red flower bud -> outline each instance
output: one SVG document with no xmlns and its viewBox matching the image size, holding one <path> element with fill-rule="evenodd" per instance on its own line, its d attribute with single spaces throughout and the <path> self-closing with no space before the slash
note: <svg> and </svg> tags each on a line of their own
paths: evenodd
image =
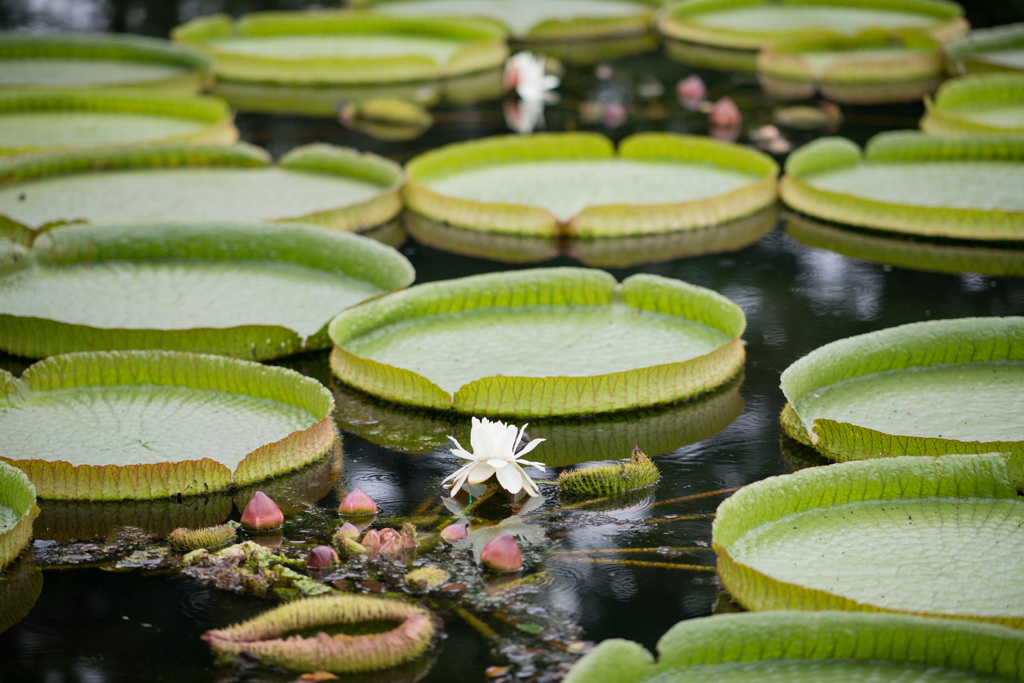
<svg viewBox="0 0 1024 683">
<path fill-rule="evenodd" d="M 504 533 L 490 540 L 481 551 L 480 558 L 484 567 L 491 570 L 501 572 L 509 572 L 521 569 L 523 565 L 521 551 L 512 534 Z"/>
<path fill-rule="evenodd" d="M 355 488 L 346 495 L 339 505 L 338 512 L 345 515 L 367 515 L 376 514 L 378 509 L 374 501 L 365 493 L 360 488 Z"/>
<path fill-rule="evenodd" d="M 350 522 L 345 522 L 341 527 L 336 534 L 346 538 L 349 538 L 354 540 L 359 538 L 361 532 L 359 528 Z"/>
<path fill-rule="evenodd" d="M 440 533 L 441 537 L 447 541 L 453 543 L 467 537 L 468 533 L 468 528 L 466 524 L 459 524 L 457 523 L 446 526 Z"/>
<path fill-rule="evenodd" d="M 310 550 L 306 558 L 306 564 L 308 568 L 315 569 L 324 568 L 336 564 L 339 559 L 335 550 L 329 546 L 323 545 L 319 545 Z"/>
<path fill-rule="evenodd" d="M 362 540 L 362 544 L 366 551 L 369 558 L 374 559 L 376 558 L 381 544 L 381 539 L 378 531 L 374 529 L 367 531 Z"/>
<path fill-rule="evenodd" d="M 277 504 L 268 496 L 261 491 L 256 491 L 246 506 L 241 518 L 241 525 L 248 530 L 261 531 L 277 528 L 282 525 L 284 516 Z"/>
<path fill-rule="evenodd" d="M 677 97 L 680 103 L 687 109 L 697 109 L 702 101 L 706 98 L 707 92 L 706 87 L 702 79 L 697 74 L 693 74 L 678 82 L 676 87 Z"/>
<path fill-rule="evenodd" d="M 739 127 L 742 122 L 742 116 L 740 111 L 732 99 L 726 96 L 715 102 L 709 114 L 709 123 L 713 126 L 725 128 L 732 128 Z"/>
</svg>

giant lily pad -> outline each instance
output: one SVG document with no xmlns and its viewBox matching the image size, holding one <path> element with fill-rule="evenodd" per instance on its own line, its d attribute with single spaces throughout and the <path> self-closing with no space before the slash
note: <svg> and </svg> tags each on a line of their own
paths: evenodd
<svg viewBox="0 0 1024 683">
<path fill-rule="evenodd" d="M 855 143 L 843 138 L 821 138 L 790 154 L 780 186 L 781 197 L 790 207 L 816 218 L 862 227 L 919 235 L 965 239 L 1018 241 L 1024 239 L 1024 196 L 1018 191 L 1024 180 L 1024 140 L 1016 136 L 949 138 L 899 131 L 879 134 L 870 140 L 863 154 Z"/>
<path fill-rule="evenodd" d="M 325 10 L 306 12 L 268 12 L 248 14 L 236 21 L 223 14 L 201 17 L 176 28 L 172 33 L 175 40 L 203 48 L 213 56 L 218 80 L 301 85 L 377 84 L 432 80 L 492 69 L 502 64 L 508 53 L 503 29 L 490 21 L 451 18 L 393 17 L 363 12 Z"/>
<path fill-rule="evenodd" d="M 652 49 L 657 45 L 651 30 L 651 24 L 655 10 L 662 4 L 659 0 L 359 0 L 354 4 L 392 15 L 407 16 L 474 16 L 491 18 L 504 26 L 516 42 L 573 63 L 590 63 L 600 59 L 609 59 Z"/>
<path fill-rule="evenodd" d="M 617 156 L 609 139 L 593 133 L 554 133 L 525 136 L 502 136 L 454 144 L 418 156 L 407 164 L 408 181 L 405 190 L 406 207 L 431 219 L 485 231 L 537 235 L 565 234 L 585 238 L 660 233 L 707 227 L 756 212 L 775 202 L 777 164 L 765 154 L 701 136 L 649 133 L 630 136 L 621 142 Z"/>
<path fill-rule="evenodd" d="M 27 557 L 7 568 L 4 575 L 0 576 L 0 634 L 21 621 L 33 608 L 41 593 L 43 585 L 43 575 L 40 567 Z"/>
<path fill-rule="evenodd" d="M 1024 276 L 1024 249 L 969 241 L 933 240 L 906 237 L 895 234 L 852 229 L 812 220 L 795 213 L 786 217 L 786 233 L 803 244 L 830 250 L 846 256 L 883 264 L 924 271 L 956 274 L 975 273 L 991 276 Z"/>
<path fill-rule="evenodd" d="M 946 82 L 936 94 L 934 101 L 925 97 L 926 113 L 920 124 L 921 129 L 929 134 L 952 135 L 998 134 L 1003 133 L 1024 134 L 1024 73 L 992 73 L 960 77 Z"/>
<path fill-rule="evenodd" d="M 18 469 L 0 461 L 0 570 L 17 557 L 26 546 L 32 534 L 33 521 L 39 513 L 39 509 L 36 505 L 36 491 L 26 475 Z"/>
<path fill-rule="evenodd" d="M 783 42 L 763 48 L 757 56 L 758 79 L 767 93 L 772 96 L 800 99 L 810 97 L 817 91 L 827 98 L 841 103 L 870 104 L 918 100 L 923 94 L 933 92 L 945 75 L 944 56 L 939 41 L 923 33 L 912 31 L 893 32 L 874 30 L 851 36 L 829 35 L 812 39 Z"/>
<path fill-rule="evenodd" d="M 0 156 L 29 152 L 119 144 L 166 143 L 178 142 L 231 144 L 238 140 L 238 132 L 233 123 L 231 113 L 225 103 L 217 99 L 119 91 L 99 92 L 84 90 L 50 91 L 0 91 Z"/>
<path fill-rule="evenodd" d="M 26 472 L 42 498 L 106 500 L 143 499 L 195 495 L 266 479 L 300 467 L 325 455 L 337 438 L 330 414 L 334 405 L 329 392 L 316 381 L 289 370 L 225 357 L 166 351 L 79 352 L 50 357 L 29 367 L 19 380 L 6 372 L 0 373 L 0 430 L 6 435 L 0 449 L 0 459 Z"/>
<path fill-rule="evenodd" d="M 982 73 L 996 71 L 1024 71 L 1024 22 L 976 30 L 951 42 L 947 47 L 947 52 L 956 72 L 961 73 Z"/>
<path fill-rule="evenodd" d="M 719 506 L 713 526 L 713 545 L 718 555 L 718 572 L 724 587 L 748 610 L 817 609 L 877 610 L 988 621 L 1019 628 L 1024 626 L 1024 585 L 1019 580 L 1024 548 L 1024 507 L 1009 479 L 1006 457 L 996 454 L 950 455 L 935 458 L 912 456 L 842 463 L 774 477 L 748 485 Z"/>
<path fill-rule="evenodd" d="M 129 35 L 56 34 L 48 35 L 2 32 L 0 39 L 0 89 L 108 88 L 144 88 L 194 94 L 203 89 L 212 76 L 212 61 L 192 50 L 178 46 L 166 40 Z"/>
<path fill-rule="evenodd" d="M 638 643 L 621 639 L 606 640 L 576 664 L 565 679 L 565 683 L 625 683 L 683 681 L 697 683 L 729 681 L 858 681 L 877 680 L 962 681 L 1023 680 L 1024 636 L 1018 631 L 988 624 L 894 614 L 824 611 L 820 612 L 769 612 L 719 615 L 679 622 L 662 636 L 657 643 L 658 662 Z"/>
<path fill-rule="evenodd" d="M 1024 402 L 1024 317 L 954 319 L 910 324 L 852 337 L 827 344 L 794 363 L 782 373 L 781 386 L 789 402 L 782 423 L 789 436 L 812 446 L 834 461 L 909 454 L 1012 452 L 1024 457 L 1024 423 L 1020 419 L 1020 409 Z"/>
<path fill-rule="evenodd" d="M 643 274 L 632 276 L 618 286 L 608 273 L 571 267 L 489 274 L 415 286 L 366 303 L 337 315 L 328 329 L 335 346 L 331 359 L 332 370 L 341 380 L 365 392 L 390 401 L 457 413 L 538 417 L 623 411 L 691 398 L 723 384 L 740 371 L 744 357 L 740 336 L 746 323 L 742 311 L 734 303 L 716 293 L 672 279 Z"/>
<path fill-rule="evenodd" d="M 781 0 L 687 0 L 673 5 L 660 16 L 657 27 L 660 33 L 680 48 L 673 56 L 707 66 L 754 71 L 757 50 L 791 40 L 819 39 L 831 36 L 851 36 L 868 30 L 893 31 L 912 29 L 925 32 L 940 40 L 950 39 L 965 33 L 969 24 L 962 18 L 963 10 L 957 3 L 941 0 L 902 0 L 898 2 L 883 0 Z"/>
<path fill-rule="evenodd" d="M 0 266 L 0 348 L 23 356 L 39 357 L 72 351 L 157 348 L 216 353 L 252 359 L 267 359 L 330 346 L 325 326 L 341 310 L 360 301 L 410 284 L 415 274 L 403 255 L 367 237 L 296 224 L 235 224 L 197 223 L 183 224 L 67 226 L 50 230 Z"/>
<path fill-rule="evenodd" d="M 0 213 L 29 228 L 65 221 L 135 223 L 213 221 L 302 221 L 343 230 L 359 230 L 380 225 L 394 218 L 402 208 L 399 192 L 404 177 L 399 166 L 378 156 L 316 143 L 291 150 L 274 166 L 264 151 L 243 143 L 232 147 L 167 145 L 51 153 L 0 163 Z"/>
</svg>

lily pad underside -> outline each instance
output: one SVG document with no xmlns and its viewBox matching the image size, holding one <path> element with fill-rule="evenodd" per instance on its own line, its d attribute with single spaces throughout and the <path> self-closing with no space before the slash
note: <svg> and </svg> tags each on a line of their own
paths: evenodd
<svg viewBox="0 0 1024 683">
<path fill-rule="evenodd" d="M 133 35 L 104 35 L 67 33 L 48 35 L 8 32 L 0 32 L 0 90 L 20 89 L 85 88 L 96 89 L 125 88 L 167 91 L 190 95 L 201 91 L 212 78 L 213 66 L 211 61 L 193 50 L 177 46 L 167 40 Z"/>
<path fill-rule="evenodd" d="M 1017 628 L 1024 626 L 1024 585 L 1019 580 L 1024 549 L 1024 506 L 1007 475 L 1007 458 L 998 454 L 950 455 L 934 458 L 910 456 L 835 464 L 774 477 L 747 486 L 718 506 L 711 540 L 718 556 L 718 573 L 726 590 L 744 607 L 755 611 L 776 609 L 886 611 L 987 621 Z"/>
<path fill-rule="evenodd" d="M 386 14 L 404 16 L 468 16 L 487 17 L 504 25 L 513 38 L 531 45 L 535 42 L 554 43 L 593 40 L 639 33 L 649 33 L 651 20 L 660 3 L 656 0 L 358 0 L 355 4 Z"/>
<path fill-rule="evenodd" d="M 831 35 L 816 39 L 784 42 L 761 49 L 757 57 L 757 69 L 760 82 L 769 95 L 800 99 L 811 97 L 817 90 L 828 99 L 847 104 L 873 104 L 904 101 L 917 101 L 921 96 L 934 90 L 946 75 L 941 43 L 928 35 L 912 31 L 893 32 L 872 30 L 851 37 Z"/>
<path fill-rule="evenodd" d="M 1024 463 L 1024 423 L 1020 419 L 1020 406 L 1024 404 L 1024 318 L 1020 317 L 952 319 L 909 324 L 844 339 L 822 346 L 790 366 L 782 373 L 781 386 L 789 404 L 783 416 L 783 427 L 791 437 L 810 445 L 832 460 L 848 460 L 900 455 L 1001 452 L 1014 454 L 1013 483 L 1022 488 L 1020 463 Z"/>
<path fill-rule="evenodd" d="M 0 156 L 32 152 L 122 144 L 189 143 L 232 144 L 238 140 L 238 132 L 232 121 L 232 115 L 224 101 L 206 97 L 189 97 L 155 93 L 139 93 L 118 91 L 100 92 L 85 90 L 45 91 L 4 91 L 0 88 Z"/>
<path fill-rule="evenodd" d="M 33 522 L 40 512 L 36 504 L 36 491 L 26 475 L 16 468 L 0 460 L 0 571 L 16 558 L 27 545 L 32 535 Z"/>
<path fill-rule="evenodd" d="M 174 29 L 171 36 L 176 40 L 203 49 L 215 59 L 217 80 L 304 85 L 377 84 L 435 80 L 499 68 L 508 55 L 504 29 L 492 21 L 466 18 L 395 17 L 356 11 L 321 10 L 304 12 L 259 12 L 246 15 L 234 22 L 226 13 L 200 17 Z"/>
<path fill-rule="evenodd" d="M 50 357 L 29 367 L 19 380 L 6 372 L 0 374 L 0 429 L 5 435 L 0 458 L 25 472 L 42 498 L 105 500 L 162 498 L 176 495 L 189 496 L 260 481 L 298 468 L 328 453 L 337 436 L 330 416 L 334 403 L 329 391 L 316 381 L 289 370 L 218 356 L 162 351 L 123 351 L 66 354 Z"/>
<path fill-rule="evenodd" d="M 1024 241 L 1024 195 L 1018 191 L 1024 181 L 1024 139 L 1013 135 L 949 138 L 899 131 L 879 134 L 869 141 L 863 154 L 855 143 L 839 137 L 820 138 L 789 155 L 779 189 L 782 198 L 790 207 L 818 219 L 868 228 L 922 236 L 977 240 Z"/>
<path fill-rule="evenodd" d="M 740 335 L 746 322 L 741 310 L 731 301 L 709 290 L 653 275 L 634 275 L 618 285 L 608 272 L 570 268 L 554 268 L 490 274 L 421 285 L 377 299 L 337 315 L 328 329 L 335 346 L 331 359 L 333 373 L 359 390 L 389 401 L 460 414 L 535 417 L 616 412 L 669 403 L 697 396 L 727 382 L 741 370 L 744 356 Z"/>
<path fill-rule="evenodd" d="M 502 136 L 454 144 L 418 156 L 407 164 L 408 179 L 404 195 L 408 208 L 431 219 L 482 231 L 546 236 L 607 237 L 671 232 L 712 226 L 756 212 L 775 202 L 777 165 L 770 157 L 754 150 L 700 136 L 653 133 L 636 134 L 621 141 L 617 156 L 611 140 L 593 133 L 554 133 L 525 136 Z"/>
<path fill-rule="evenodd" d="M 964 74 L 1013 71 L 1018 72 L 1024 71 L 1024 22 L 983 29 L 977 29 L 949 43 L 947 53 L 957 73 Z"/>
<path fill-rule="evenodd" d="M 335 229 L 353 231 L 374 227 L 393 219 L 401 209 L 400 189 L 404 175 L 397 165 L 375 155 L 323 144 L 314 144 L 296 148 L 273 164 L 264 150 L 242 143 L 231 147 L 168 145 L 52 153 L 0 163 L 0 214 L 31 230 L 57 222 L 135 223 L 218 221 L 246 222 L 293 221 L 312 223 Z"/>
<path fill-rule="evenodd" d="M 991 276 L 1024 276 L 1024 249 L 983 244 L 975 242 L 929 241 L 919 238 L 909 239 L 896 234 L 852 229 L 819 222 L 797 214 L 788 214 L 785 224 L 787 234 L 806 245 L 827 249 L 846 256 L 883 264 L 916 270 L 954 274 L 975 273 Z"/>
<path fill-rule="evenodd" d="M 941 135 L 980 135 L 1009 133 L 1024 136 L 1024 72 L 1018 73 L 995 73 L 966 76 L 947 81 L 937 92 L 933 102 L 931 98 L 925 97 L 926 113 L 920 124 L 921 130 L 927 133 Z"/>
<path fill-rule="evenodd" d="M 854 613 L 837 611 L 805 612 L 779 611 L 720 615 L 682 621 L 667 631 L 657 642 L 657 663 L 647 650 L 635 642 L 621 639 L 608 639 L 579 661 L 565 679 L 566 683 L 624 683 L 684 681 L 705 682 L 770 681 L 802 681 L 835 682 L 857 680 L 965 681 L 1024 680 L 1024 633 L 998 626 L 964 621 L 877 613 Z"/>
<path fill-rule="evenodd" d="M 674 40 L 728 49 L 752 51 L 789 40 L 818 39 L 828 36 L 850 36 L 870 30 L 893 31 L 911 29 L 925 32 L 940 40 L 951 39 L 965 32 L 968 27 L 959 5 L 941 0 L 902 0 L 895 2 L 880 0 L 801 1 L 797 0 L 692 0 L 684 3 L 677 3 L 661 15 L 657 27 L 663 35 Z"/>
<path fill-rule="evenodd" d="M 0 267 L 0 348 L 25 357 L 40 357 L 73 351 L 133 349 L 160 349 L 215 353 L 259 360 L 328 347 L 327 323 L 340 311 L 363 300 L 411 284 L 415 274 L 403 255 L 369 238 L 300 224 L 189 223 L 183 224 L 66 226 L 43 233 L 30 248 L 15 246 L 6 265 Z"/>
</svg>

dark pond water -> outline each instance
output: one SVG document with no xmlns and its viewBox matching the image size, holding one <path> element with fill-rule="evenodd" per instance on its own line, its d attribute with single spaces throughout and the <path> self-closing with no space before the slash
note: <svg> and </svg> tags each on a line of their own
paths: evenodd
<svg viewBox="0 0 1024 683">
<path fill-rule="evenodd" d="M 432 600 L 445 634 L 429 657 L 397 673 L 351 680 L 481 681 L 490 667 L 513 666 L 506 674 L 491 669 L 491 677 L 524 680 L 556 672 L 574 657 L 572 643 L 624 636 L 653 648 L 657 638 L 675 622 L 733 608 L 716 583 L 710 544 L 711 515 L 728 490 L 796 467 L 783 453 L 778 417 L 785 401 L 778 387 L 780 373 L 797 358 L 831 340 L 910 322 L 944 318 L 1024 314 L 1024 280 L 971 273 L 945 274 L 860 260 L 797 242 L 781 217 L 774 228 L 746 247 L 610 270 L 619 279 L 636 272 L 657 273 L 714 289 L 741 305 L 747 317 L 747 360 L 742 381 L 700 402 L 604 423 L 585 421 L 562 429 L 620 445 L 608 458 L 627 457 L 634 441 L 656 458 L 663 477 L 652 495 L 617 508 L 562 510 L 553 492 L 539 509 L 524 514 L 528 586 L 511 591 L 484 586 L 464 561 L 466 592 Z M 169 571 L 153 570 L 158 560 L 135 552 L 148 547 L 145 534 L 123 526 L 153 527 L 183 511 L 166 501 L 159 510 L 112 510 L 111 506 L 44 505 L 32 554 L 9 572 L 28 587 L 19 594 L 38 595 L 33 605 L 0 605 L 0 609 L 28 614 L 0 635 L 0 681 L 176 681 L 293 680 L 293 674 L 218 665 L 199 635 L 268 609 L 269 600 L 227 593 Z M 452 424 L 422 416 L 403 416 L 345 394 L 329 374 L 325 352 L 283 360 L 282 364 L 316 377 L 337 391 L 343 455 L 322 479 L 299 479 L 281 486 L 311 503 L 288 518 L 282 547 L 297 557 L 329 535 L 340 496 L 358 486 L 377 500 L 385 524 L 412 516 L 441 515 L 439 481 L 458 465 L 442 443 Z M 674 100 L 675 83 L 695 70 L 654 53 L 613 63 L 610 78 L 599 79 L 593 68 L 568 70 L 563 79 L 561 104 L 546 111 L 547 130 L 599 130 L 616 139 L 641 129 L 705 133 L 704 116 L 685 111 Z M 435 109 L 436 125 L 426 135 L 408 142 L 384 142 L 346 129 L 332 119 L 242 114 L 236 120 L 244 138 L 279 155 L 299 144 L 317 140 L 374 151 L 399 161 L 447 142 L 507 132 L 500 101 Z M 232 12 L 305 3 L 35 2 L 0 1 L 0 21 L 7 27 L 95 30 L 122 29 L 162 36 L 177 21 L 222 8 Z M 456 255 L 409 240 L 401 247 L 425 282 L 517 267 L 490 260 Z M 729 93 L 741 104 L 745 132 L 770 122 L 779 103 L 766 99 L 750 76 L 703 71 L 713 98 Z M 837 133 L 861 142 L 881 130 L 916 127 L 920 105 L 845 108 Z M 581 108 L 610 100 L 625 104 L 629 117 L 617 128 L 581 120 Z M 1020 4 L 990 3 L 968 8 L 978 25 L 1024 19 Z M 227 498 L 191 503 L 190 512 L 214 523 L 239 514 Z M 570 551 L 617 548 L 654 550 L 616 554 L 574 554 Z M 29 361 L 0 356 L 0 366 L 19 374 Z M 797 147 L 820 133 L 783 129 Z M 88 540 L 78 544 L 54 540 L 67 532 Z M 580 265 L 565 255 L 543 265 Z M 532 425 L 534 436 L 554 426 Z M 386 446 L 404 443 L 417 454 Z M 468 425 L 456 424 L 456 432 L 465 436 Z"/>
</svg>

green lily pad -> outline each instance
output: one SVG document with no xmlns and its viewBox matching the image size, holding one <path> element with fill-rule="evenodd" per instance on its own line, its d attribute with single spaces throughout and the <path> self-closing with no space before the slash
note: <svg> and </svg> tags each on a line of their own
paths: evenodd
<svg viewBox="0 0 1024 683">
<path fill-rule="evenodd" d="M 410 263 L 395 250 L 366 237 L 298 224 L 239 224 L 193 223 L 142 225 L 75 225 L 49 230 L 0 268 L 0 349 L 23 356 L 40 357 L 72 351 L 157 348 L 222 354 L 259 360 L 328 347 L 327 324 L 340 310 L 383 292 L 407 286 L 415 277 Z"/>
<path fill-rule="evenodd" d="M 463 17 L 468 16 L 489 18 L 501 24 L 518 43 L 571 63 L 593 63 L 600 59 L 610 59 L 654 49 L 657 42 L 650 29 L 654 13 L 661 5 L 660 0 L 358 0 L 355 5 L 393 16 Z"/>
<path fill-rule="evenodd" d="M 991 276 L 1024 276 L 1024 249 L 967 241 L 911 239 L 894 234 L 857 230 L 819 222 L 797 214 L 789 214 L 786 219 L 786 233 L 798 241 L 806 245 L 827 249 L 849 257 L 916 270 L 954 274 L 975 273 Z"/>
<path fill-rule="evenodd" d="M 621 142 L 617 156 L 609 139 L 593 133 L 553 133 L 524 136 L 501 136 L 454 144 L 419 155 L 408 163 L 405 198 L 408 209 L 435 220 L 482 231 L 548 236 L 561 235 L 584 238 L 662 233 L 708 227 L 751 214 L 775 202 L 777 165 L 769 156 L 753 150 L 701 136 L 651 133 L 632 135 Z"/>
<path fill-rule="evenodd" d="M 930 134 L 949 135 L 965 135 L 1010 133 L 1019 135 L 1024 134 L 1024 73 L 993 73 L 966 76 L 947 81 L 938 91 L 933 102 L 931 98 L 925 98 L 926 112 L 920 123 L 921 130 Z"/>
<path fill-rule="evenodd" d="M 0 461 L 0 570 L 14 560 L 26 546 L 32 534 L 33 522 L 40 510 L 36 505 L 36 491 L 26 475 L 18 469 Z"/>
<path fill-rule="evenodd" d="M 618 285 L 609 273 L 575 268 L 553 268 L 489 274 L 415 286 L 403 292 L 396 292 L 341 313 L 330 323 L 329 334 L 335 345 L 330 362 L 335 375 L 351 386 L 389 401 L 466 414 L 535 417 L 615 412 L 669 403 L 699 395 L 725 383 L 739 372 L 745 356 L 740 338 L 746 321 L 739 306 L 712 291 L 654 275 L 634 275 Z"/>
<path fill-rule="evenodd" d="M 761 50 L 757 57 L 758 79 L 769 96 L 801 99 L 813 96 L 816 91 L 831 100 L 846 104 L 872 104 L 919 100 L 923 94 L 933 92 L 945 76 L 945 64 L 940 42 L 924 33 L 909 31 L 897 32 L 872 30 L 853 36 L 828 35 L 817 38 L 776 43 Z"/>
<path fill-rule="evenodd" d="M 529 263 L 547 260 L 562 255 L 571 256 L 586 265 L 602 268 L 618 268 L 676 259 L 688 256 L 735 251 L 755 243 L 778 224 L 778 209 L 774 204 L 755 213 L 711 227 L 667 233 L 608 238 L 578 239 L 487 232 L 456 227 L 410 212 L 405 213 L 405 229 L 420 243 L 450 252 L 509 263 Z"/>
<path fill-rule="evenodd" d="M 39 566 L 32 562 L 26 557 L 6 569 L 5 573 L 0 578 L 0 634 L 20 621 L 30 612 L 41 594 L 43 583 L 43 575 Z"/>
<path fill-rule="evenodd" d="M 1019 580 L 1024 542 L 1024 506 L 1008 477 L 1006 457 L 996 454 L 930 457 L 908 456 L 842 463 L 769 478 L 745 487 L 718 506 L 712 532 L 722 584 L 739 603 L 751 610 L 794 609 L 876 610 L 989 621 L 1017 628 L 1024 626 L 1024 585 Z"/>
<path fill-rule="evenodd" d="M 819 219 L 874 229 L 918 235 L 964 239 L 1021 241 L 1024 237 L 1024 196 L 1018 191 L 1024 180 L 1024 140 L 1017 136 L 948 138 L 898 131 L 877 135 L 869 141 L 863 155 L 856 143 L 837 137 L 820 138 L 789 155 L 779 189 L 781 197 L 792 208 Z"/>
<path fill-rule="evenodd" d="M 32 152 L 121 144 L 146 144 L 184 142 L 195 143 L 232 144 L 238 140 L 238 132 L 232 121 L 232 114 L 224 102 L 213 98 L 179 96 L 168 94 L 117 91 L 99 92 L 86 90 L 48 91 L 4 91 L 0 88 L 0 156 Z"/>
<path fill-rule="evenodd" d="M 544 446 L 530 454 L 532 458 L 554 468 L 588 462 L 621 459 L 628 456 L 634 446 L 639 445 L 650 457 L 661 455 L 712 436 L 723 430 L 743 412 L 744 404 L 740 391 L 741 380 L 736 378 L 717 390 L 688 401 L 630 412 L 593 416 L 531 420 L 528 431 L 530 437 L 545 438 Z M 451 434 L 462 444 L 470 441 L 470 421 L 448 415 L 411 410 L 378 401 L 338 383 L 332 389 L 338 408 L 335 421 L 341 429 L 388 449 L 418 454 L 449 447 Z"/>
<path fill-rule="evenodd" d="M 819 38 L 829 34 L 850 36 L 871 29 L 887 31 L 913 29 L 924 31 L 940 39 L 950 39 L 968 30 L 962 8 L 957 4 L 940 0 L 903 0 L 896 2 L 881 0 L 845 0 L 834 2 L 813 0 L 808 2 L 755 0 L 689 0 L 674 5 L 660 16 L 658 30 L 668 38 L 694 43 L 741 50 L 755 50 L 787 40 Z"/>
<path fill-rule="evenodd" d="M 568 683 L 667 683 L 671 681 L 716 682 L 755 681 L 843 681 L 894 680 L 933 681 L 1024 681 L 1024 633 L 998 626 L 964 621 L 891 614 L 823 611 L 819 612 L 771 612 L 728 614 L 681 621 L 666 632 L 657 643 L 658 662 L 638 643 L 621 639 L 606 640 L 576 663 L 564 681 Z"/>
<path fill-rule="evenodd" d="M 949 43 L 947 53 L 957 73 L 983 73 L 997 71 L 1024 71 L 1024 22 L 975 30 Z"/>
<path fill-rule="evenodd" d="M 402 208 L 399 192 L 404 176 L 398 165 L 375 155 L 322 144 L 297 147 L 274 164 L 263 150 L 243 143 L 231 147 L 168 145 L 50 153 L 0 163 L 0 214 L 24 226 L 34 228 L 61 221 L 133 223 L 216 221 L 250 222 L 273 221 L 301 221 L 349 231 L 371 228 L 393 219 Z"/>
<path fill-rule="evenodd" d="M 508 55 L 504 29 L 490 21 L 452 18 L 436 19 L 427 17 L 407 18 L 352 11 L 322 10 L 303 12 L 264 12 L 247 14 L 234 22 L 226 13 L 201 17 L 173 29 L 174 40 L 200 47 L 214 57 L 217 80 L 304 85 L 376 84 L 434 80 L 497 68 Z"/>
<path fill-rule="evenodd" d="M 47 35 L 7 32 L 0 32 L 0 89 L 109 88 L 140 88 L 194 94 L 203 89 L 212 77 L 212 61 L 193 50 L 178 46 L 166 40 L 132 35 L 57 34 Z"/>
<path fill-rule="evenodd" d="M 1024 425 L 1019 418 L 1024 394 L 1024 317 L 952 319 L 909 324 L 843 339 L 821 347 L 791 365 L 782 373 L 781 387 L 789 403 L 782 424 L 789 435 L 836 461 L 896 455 L 1008 452 L 1024 458 Z"/>
<path fill-rule="evenodd" d="M 225 357 L 168 351 L 79 352 L 53 356 L 30 366 L 19 380 L 6 372 L 0 373 L 0 429 L 6 437 L 0 448 L 0 459 L 26 472 L 42 498 L 105 500 L 142 499 L 197 495 L 267 479 L 319 459 L 332 447 L 337 435 L 329 414 L 335 406 L 329 392 L 316 381 L 289 370 Z"/>
</svg>

